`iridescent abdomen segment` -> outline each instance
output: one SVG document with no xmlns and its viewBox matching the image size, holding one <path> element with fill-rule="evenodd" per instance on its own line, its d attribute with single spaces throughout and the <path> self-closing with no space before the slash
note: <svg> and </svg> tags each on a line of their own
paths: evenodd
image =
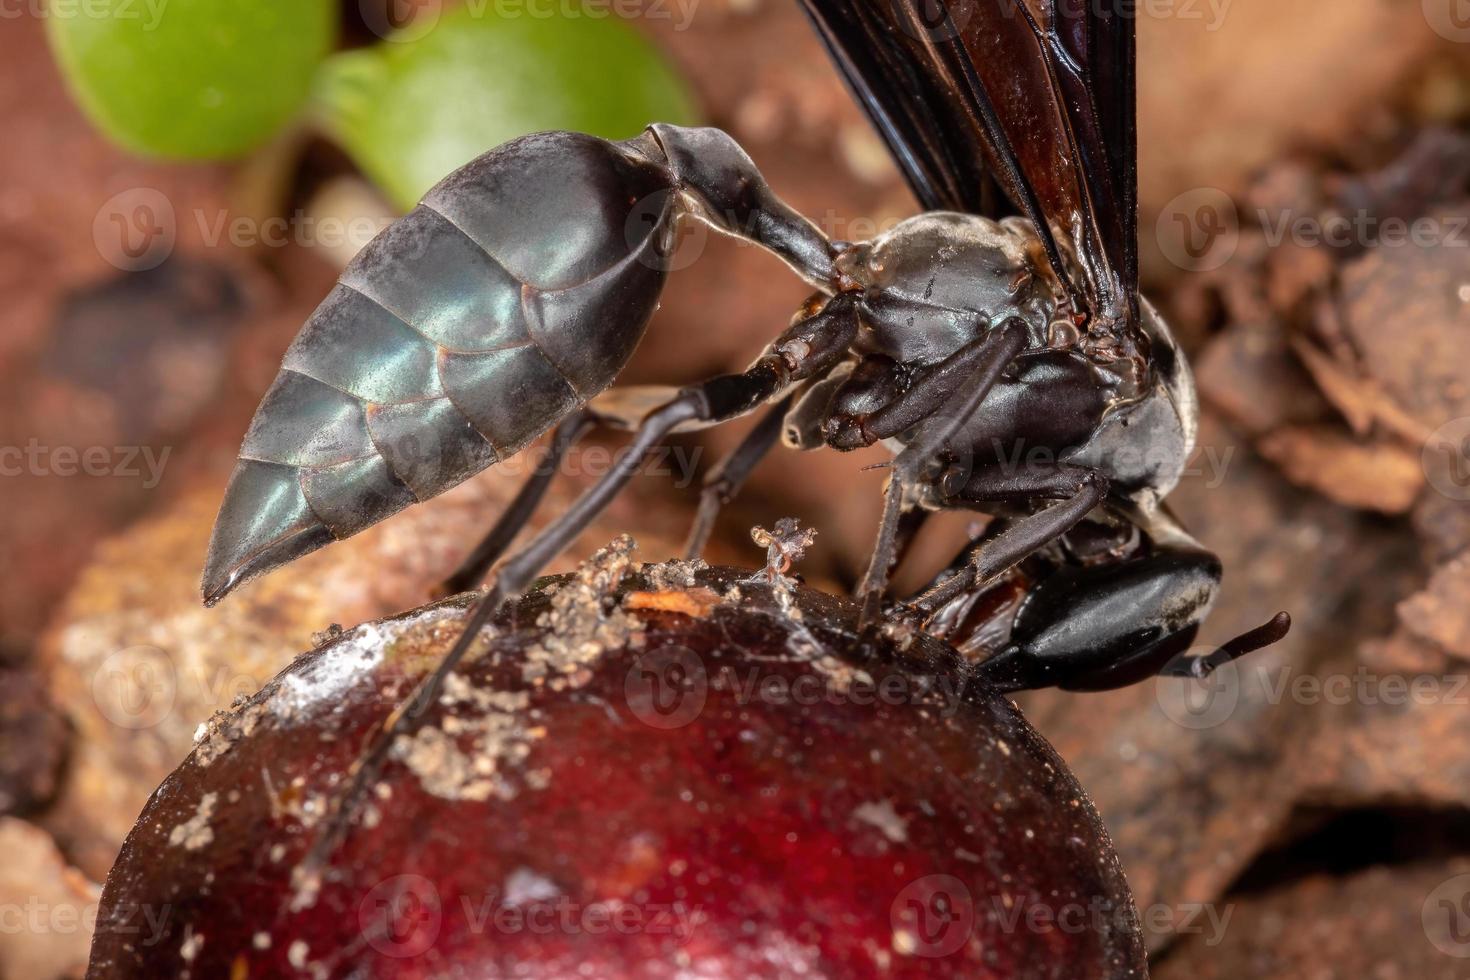
<svg viewBox="0 0 1470 980">
<path fill-rule="evenodd" d="M 205 600 L 213 601 L 247 578 L 372 525 L 414 502 L 430 498 L 517 451 L 610 384 L 633 352 L 654 309 L 665 277 L 660 251 L 674 213 L 669 173 L 624 145 L 569 132 L 527 136 L 476 159 L 435 186 L 415 209 L 376 237 L 352 262 L 293 343 L 245 438 L 213 536 L 204 579 Z M 642 153 L 657 144 L 640 139 Z"/>
</svg>

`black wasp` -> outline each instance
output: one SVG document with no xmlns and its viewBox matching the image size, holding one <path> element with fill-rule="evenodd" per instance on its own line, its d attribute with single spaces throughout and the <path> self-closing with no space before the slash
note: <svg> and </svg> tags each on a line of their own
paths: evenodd
<svg viewBox="0 0 1470 980">
<path fill-rule="evenodd" d="M 503 562 L 457 644 L 414 701 L 425 705 L 496 608 L 522 591 L 636 472 L 643 455 L 672 432 L 724 422 L 771 405 L 748 439 L 711 475 L 691 542 L 697 553 L 721 504 L 774 442 L 849 450 L 881 441 L 896 453 L 877 541 L 860 589 L 867 624 L 897 617 L 964 645 L 981 642 L 994 653 L 976 667 L 979 678 L 1002 689 L 1119 687 L 1159 673 L 1190 645 L 1217 592 L 1221 564 L 1171 517 L 1162 501 L 1178 480 L 1195 441 L 1197 406 L 1189 368 L 1158 314 L 1137 295 L 1134 16 L 1085 0 L 803 0 L 812 20 L 927 211 L 870 242 L 834 242 L 776 198 L 743 150 L 723 131 L 656 125 L 621 143 L 563 131 L 527 136 L 491 151 L 446 178 L 359 254 L 300 333 L 247 433 L 213 536 L 202 589 L 212 603 L 242 582 L 439 493 L 522 448 L 554 425 L 553 455 L 597 423 L 632 429 L 634 450 L 526 546 Z M 640 340 L 664 284 L 674 228 L 682 220 L 698 220 L 774 252 L 816 292 L 749 370 L 667 393 L 656 406 L 610 386 Z M 924 513 L 940 507 L 980 510 L 998 517 L 922 595 L 888 606 L 884 591 L 893 562 Z M 550 465 L 534 478 L 453 582 L 475 586 L 508 546 L 549 480 Z M 1290 623 L 1284 614 L 1221 648 L 1227 660 L 1278 639 Z M 409 726 L 412 712 L 398 711 L 389 726 Z"/>
</svg>

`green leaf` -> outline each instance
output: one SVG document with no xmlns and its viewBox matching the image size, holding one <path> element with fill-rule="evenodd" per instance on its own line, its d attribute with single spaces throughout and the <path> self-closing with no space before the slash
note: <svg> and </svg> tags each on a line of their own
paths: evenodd
<svg viewBox="0 0 1470 980">
<path fill-rule="evenodd" d="M 91 120 L 116 143 L 141 154 L 186 159 L 212 159 L 236 156 L 267 140 L 289 120 L 309 95 L 314 73 L 334 44 L 338 9 L 335 0 L 50 0 L 46 25 L 51 46 L 71 90 Z"/>
<path fill-rule="evenodd" d="M 616 140 L 633 136 L 651 121 L 690 123 L 696 115 L 684 86 L 651 45 L 604 7 L 600 18 L 593 7 L 552 16 L 549 9 L 535 17 L 519 7 L 520 16 L 496 15 L 498 5 L 481 3 L 449 10 L 428 25 L 417 21 L 378 46 L 334 55 L 324 66 L 317 102 L 327 129 L 399 208 L 408 209 L 443 176 L 493 147 L 526 133 L 552 129 L 576 130 Z"/>
</svg>

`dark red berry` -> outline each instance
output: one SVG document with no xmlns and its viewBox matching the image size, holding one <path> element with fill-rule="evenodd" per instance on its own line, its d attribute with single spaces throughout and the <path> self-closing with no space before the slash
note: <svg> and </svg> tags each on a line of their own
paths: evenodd
<svg viewBox="0 0 1470 980">
<path fill-rule="evenodd" d="M 965 668 L 950 648 L 919 634 L 858 641 L 852 604 L 789 583 L 725 569 L 630 565 L 625 544 L 615 544 L 573 576 L 550 580 L 500 617 L 486 653 L 465 667 L 413 737 L 401 740 L 320 878 L 298 872 L 343 774 L 377 725 L 453 640 L 465 603 L 455 599 L 349 632 L 302 657 L 247 703 L 214 718 L 191 756 L 153 795 L 107 881 L 92 961 L 93 975 L 113 977 L 1016 977 L 1095 978 L 1145 975 L 1144 953 L 1127 887 L 1097 814 L 1061 761 L 1004 697 L 965 687 Z"/>
</svg>

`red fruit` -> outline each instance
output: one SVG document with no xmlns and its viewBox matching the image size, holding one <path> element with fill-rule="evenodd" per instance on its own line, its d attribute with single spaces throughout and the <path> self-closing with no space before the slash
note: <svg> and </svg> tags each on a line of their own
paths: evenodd
<svg viewBox="0 0 1470 980">
<path fill-rule="evenodd" d="M 1002 696 L 963 689 L 964 668 L 951 649 L 923 635 L 864 652 L 853 636 L 853 605 L 801 587 L 753 582 L 734 570 L 631 565 L 619 544 L 572 576 L 550 581 L 500 618 L 488 653 L 468 665 L 413 738 L 401 741 L 320 882 L 291 873 L 316 837 L 324 807 L 367 736 L 454 638 L 465 600 L 453 600 L 349 632 L 302 657 L 254 697 L 212 721 L 193 754 L 153 795 L 107 881 L 91 964 L 93 976 L 622 977 L 1120 977 L 1146 974 L 1131 898 L 1099 817 L 1059 758 Z"/>
</svg>

